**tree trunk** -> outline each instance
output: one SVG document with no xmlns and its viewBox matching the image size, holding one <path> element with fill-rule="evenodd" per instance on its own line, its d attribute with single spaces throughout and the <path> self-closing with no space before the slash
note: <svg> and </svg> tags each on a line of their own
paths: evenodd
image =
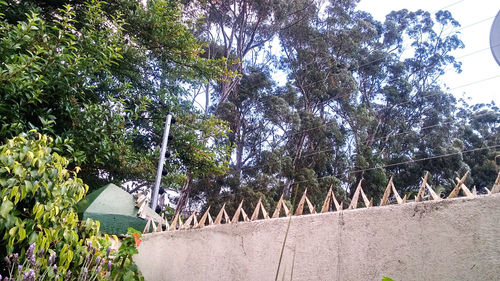
<svg viewBox="0 0 500 281">
<path fill-rule="evenodd" d="M 191 173 L 186 173 L 187 180 L 182 189 L 180 194 L 175 213 L 177 214 L 181 214 L 184 210 L 183 210 L 185 206 L 187 201 L 192 187 L 192 183 L 193 179 Z"/>
</svg>

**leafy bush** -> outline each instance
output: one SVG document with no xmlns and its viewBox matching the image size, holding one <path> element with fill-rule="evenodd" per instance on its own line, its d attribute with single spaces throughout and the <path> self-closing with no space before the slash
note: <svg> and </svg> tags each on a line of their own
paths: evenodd
<svg viewBox="0 0 500 281">
<path fill-rule="evenodd" d="M 67 170 L 68 160 L 54 151 L 56 143 L 52 138 L 33 131 L 8 140 L 5 145 L 0 146 L 0 194 L 2 199 L 0 207 L 0 236 L 1 254 L 8 257 L 3 261 L 2 274 L 20 278 L 31 277 L 41 280 L 47 276 L 52 280 L 66 276 L 70 271 L 74 273 L 74 277 L 69 276 L 70 281 L 78 275 L 78 280 L 102 279 L 106 277 L 104 266 L 111 261 L 109 249 L 104 248 L 110 245 L 109 236 L 98 237 L 99 222 L 90 220 L 80 223 L 75 209 L 76 203 L 83 198 L 88 188 L 77 176 L 78 166 L 73 171 Z"/>
</svg>

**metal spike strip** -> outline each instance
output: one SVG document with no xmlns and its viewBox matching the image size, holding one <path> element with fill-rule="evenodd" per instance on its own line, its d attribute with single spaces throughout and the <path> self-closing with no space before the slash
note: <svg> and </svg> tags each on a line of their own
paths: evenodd
<svg viewBox="0 0 500 281">
<path fill-rule="evenodd" d="M 209 213 L 211 206 L 209 206 L 201 218 L 198 224 L 198 227 L 201 228 L 205 226 L 205 223 L 208 217 L 209 215 L 210 217 L 210 213 Z"/>
<path fill-rule="evenodd" d="M 491 193 L 500 193 L 500 172 L 499 172 L 495 182 L 492 188 Z"/>
<path fill-rule="evenodd" d="M 467 171 L 461 179 L 459 180 L 458 181 L 455 187 L 451 192 L 447 198 L 454 198 L 458 197 L 459 193 L 459 192 L 461 189 L 462 184 L 464 183 L 467 177 L 469 172 Z"/>
<path fill-rule="evenodd" d="M 273 214 L 272 218 L 278 218 L 280 215 L 281 209 L 284 209 L 285 216 L 290 216 L 291 214 L 289 210 L 284 201 L 283 196 L 282 194 L 279 201 Z"/>
<path fill-rule="evenodd" d="M 262 202 L 260 197 L 250 219 L 243 208 L 243 199 L 240 203 L 231 221 L 225 209 L 226 204 L 224 203 L 214 221 L 210 214 L 211 207 L 208 207 L 199 222 L 194 211 L 183 224 L 179 213 L 175 215 L 169 227 L 168 222 L 162 216 L 162 221 L 156 223 L 150 218 L 147 222 L 143 232 L 148 233 L 152 227 L 152 232 L 162 232 L 164 224 L 167 231 L 196 228 L 201 228 L 208 225 L 225 224 L 254 221 L 262 219 L 270 219 L 270 218 Z M 415 202 L 420 202 L 427 199 L 434 201 L 444 200 L 432 189 L 428 182 L 430 174 L 427 171 L 422 180 L 418 193 L 415 197 Z M 464 183 L 468 175 L 468 171 L 460 178 L 456 178 L 456 184 L 454 188 L 446 198 L 454 198 L 458 197 L 461 190 L 466 197 L 477 197 L 477 190 L 475 186 L 470 190 Z M 388 205 L 392 193 L 397 204 L 403 204 L 407 202 L 407 195 L 405 194 L 402 199 L 399 195 L 391 177 L 385 191 L 379 206 L 383 206 Z M 330 212 L 330 208 L 334 211 L 344 211 L 343 202 L 339 203 L 333 191 L 333 186 L 331 186 L 326 196 L 320 212 L 323 213 Z M 363 179 L 359 182 L 348 209 L 356 209 L 360 195 L 365 207 L 373 207 L 373 199 L 369 200 L 362 188 Z M 307 204 L 310 214 L 316 214 L 315 207 L 308 198 L 306 188 L 300 200 L 294 215 L 296 216 L 304 214 L 304 205 Z M 285 216 L 291 216 L 291 213 L 285 202 L 282 194 L 273 213 L 272 218 L 277 218 L 281 216 L 281 211 L 283 208 Z M 496 193 L 500 193 L 500 173 L 499 173 L 491 190 L 485 188 L 488 195 Z M 261 212 L 263 218 L 258 218 Z"/>
<path fill-rule="evenodd" d="M 302 215 L 304 206 L 306 199 L 307 192 L 307 188 L 306 188 L 299 202 L 298 206 L 296 210 L 295 215 L 296 216 Z"/>
<path fill-rule="evenodd" d="M 428 178 L 429 176 L 429 172 L 426 172 L 426 173 L 423 179 L 419 190 L 418 193 L 415 198 L 415 202 L 418 202 L 423 201 L 423 198 L 425 194 L 425 190 L 427 183 Z"/>
<path fill-rule="evenodd" d="M 370 203 L 367 198 L 363 190 L 362 189 L 362 185 L 363 179 L 361 179 L 360 182 L 359 182 L 354 194 L 350 205 L 348 209 L 356 209 L 357 207 L 360 193 L 362 194 L 363 200 L 366 208 L 370 206 Z"/>
<path fill-rule="evenodd" d="M 217 216 L 214 222 L 215 225 L 220 224 L 225 211 L 225 207 L 226 203 L 224 203 Z"/>
</svg>

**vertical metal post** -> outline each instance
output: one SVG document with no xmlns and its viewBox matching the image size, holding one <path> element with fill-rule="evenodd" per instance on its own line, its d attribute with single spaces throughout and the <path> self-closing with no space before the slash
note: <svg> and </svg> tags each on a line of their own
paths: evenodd
<svg viewBox="0 0 500 281">
<path fill-rule="evenodd" d="M 171 123 L 172 115 L 169 113 L 166 118 L 163 136 L 162 144 L 160 152 L 160 158 L 158 164 L 154 189 L 151 198 L 151 207 L 153 211 L 156 211 L 156 209 L 158 202 L 158 198 L 159 190 L 161 182 L 162 173 L 165 160 L 165 155 L 167 146 L 170 127 Z"/>
</svg>

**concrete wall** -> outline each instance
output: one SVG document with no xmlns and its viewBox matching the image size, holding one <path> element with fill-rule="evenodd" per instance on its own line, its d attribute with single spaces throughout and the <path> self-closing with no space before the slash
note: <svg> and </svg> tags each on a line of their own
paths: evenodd
<svg viewBox="0 0 500 281">
<path fill-rule="evenodd" d="M 500 194 L 469 199 L 462 198 L 433 202 L 411 203 L 314 215 L 292 217 L 290 228 L 278 280 L 285 274 L 285 280 L 290 280 L 293 271 L 293 280 L 379 280 L 386 275 L 396 280 L 500 280 Z M 135 260 L 146 280 L 274 280 L 289 218 L 280 218 L 244 223 L 213 226 L 198 229 L 148 234 L 144 235 Z"/>
</svg>

